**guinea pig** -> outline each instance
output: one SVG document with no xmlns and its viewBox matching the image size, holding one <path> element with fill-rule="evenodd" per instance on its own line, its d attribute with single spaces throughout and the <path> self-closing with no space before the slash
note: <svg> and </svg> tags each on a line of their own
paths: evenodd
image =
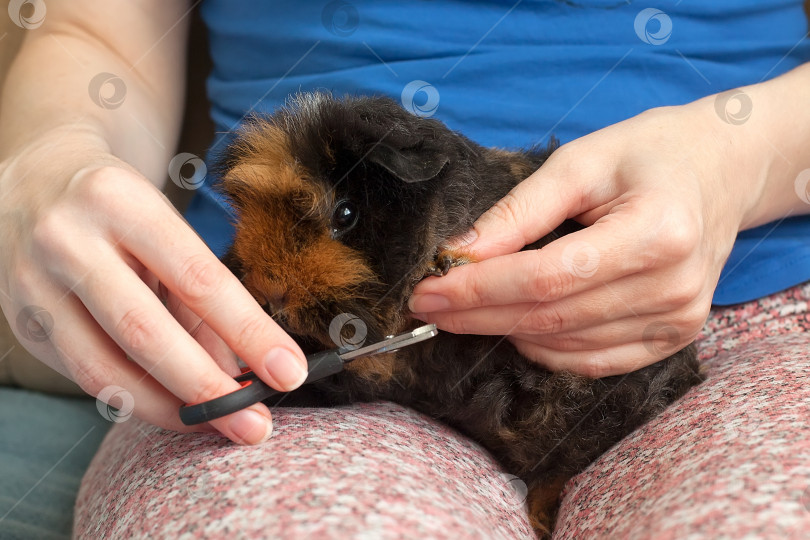
<svg viewBox="0 0 810 540">
<path fill-rule="evenodd" d="M 299 94 L 272 115 L 254 117 L 245 123 L 218 163 L 219 186 L 236 212 L 234 241 L 223 260 L 265 310 L 309 352 L 330 348 L 356 337 L 360 321 L 367 343 L 422 325 L 408 316 L 407 301 L 415 285 L 427 275 L 445 275 L 452 267 L 473 261 L 473 254 L 443 248 L 445 241 L 470 229 L 476 219 L 545 161 L 556 144 L 519 151 L 484 148 L 438 121 L 410 114 L 386 97 L 333 97 L 325 93 Z M 290 404 L 329 405 L 386 399 L 414 408 L 459 430 L 487 448 L 508 472 L 520 477 L 527 485 L 530 521 L 541 538 L 550 534 L 563 485 L 604 452 L 701 381 L 694 344 L 651 366 L 624 375 L 593 379 L 566 372 L 551 372 L 522 356 L 503 336 L 458 335 L 442 331 L 436 338 L 390 353 L 354 360 L 345 371 L 292 393 Z M 557 230 L 524 249 L 539 249 L 563 235 L 582 228 L 575 221 L 566 221 Z M 335 320 L 355 320 L 335 335 Z"/>
</svg>

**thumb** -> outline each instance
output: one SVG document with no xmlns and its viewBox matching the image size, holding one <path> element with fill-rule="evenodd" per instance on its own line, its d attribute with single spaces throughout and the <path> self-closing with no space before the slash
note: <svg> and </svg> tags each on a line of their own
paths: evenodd
<svg viewBox="0 0 810 540">
<path fill-rule="evenodd" d="M 463 235 L 451 239 L 448 243 L 449 249 L 459 249 L 473 253 L 475 259 L 480 260 L 516 252 L 553 231 L 567 218 L 581 213 L 581 194 L 573 182 L 562 182 L 559 175 L 554 174 L 554 169 L 545 165 L 515 187 L 492 207 L 479 217 L 470 231 Z"/>
</svg>

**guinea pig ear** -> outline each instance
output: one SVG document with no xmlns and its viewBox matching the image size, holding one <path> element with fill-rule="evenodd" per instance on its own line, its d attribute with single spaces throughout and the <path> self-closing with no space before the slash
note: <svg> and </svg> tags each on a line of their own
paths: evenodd
<svg viewBox="0 0 810 540">
<path fill-rule="evenodd" d="M 441 153 L 424 149 L 396 149 L 383 143 L 378 143 L 370 152 L 367 157 L 368 160 L 381 166 L 396 177 L 406 183 L 415 183 L 430 180 L 436 177 L 449 162 L 449 158 Z"/>
</svg>

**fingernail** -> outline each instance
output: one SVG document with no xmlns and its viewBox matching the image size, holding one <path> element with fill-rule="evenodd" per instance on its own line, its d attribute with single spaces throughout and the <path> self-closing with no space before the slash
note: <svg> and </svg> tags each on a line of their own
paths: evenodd
<svg viewBox="0 0 810 540">
<path fill-rule="evenodd" d="M 461 235 L 456 236 L 449 239 L 447 241 L 445 244 L 446 247 L 451 249 L 463 247 L 473 243 L 478 237 L 477 231 L 474 228 Z"/>
<path fill-rule="evenodd" d="M 418 320 L 425 322 L 427 322 L 427 314 L 423 313 L 411 313 L 411 317 Z"/>
<path fill-rule="evenodd" d="M 285 390 L 293 390 L 302 384 L 307 377 L 308 373 L 305 361 L 301 359 L 290 351 L 282 347 L 277 347 L 270 350 L 265 357 L 265 367 L 272 378 Z"/>
<path fill-rule="evenodd" d="M 411 297 L 409 304 L 411 311 L 419 313 L 438 311 L 446 310 L 450 308 L 450 302 L 446 297 L 435 294 L 424 294 L 420 295 L 415 295 Z"/>
<path fill-rule="evenodd" d="M 269 419 L 258 412 L 253 410 L 243 410 L 233 415 L 228 425 L 232 433 L 237 439 L 237 443 L 249 445 L 261 443 L 269 439 L 273 432 L 272 423 Z"/>
</svg>

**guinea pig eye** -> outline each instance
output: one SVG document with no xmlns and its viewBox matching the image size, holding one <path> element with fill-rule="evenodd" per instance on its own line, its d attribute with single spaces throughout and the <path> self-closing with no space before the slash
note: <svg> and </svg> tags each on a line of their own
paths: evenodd
<svg viewBox="0 0 810 540">
<path fill-rule="evenodd" d="M 333 236 L 338 236 L 348 231 L 356 225 L 359 216 L 357 208 L 355 204 L 348 200 L 342 200 L 336 205 L 332 215 L 331 224 Z"/>
</svg>

